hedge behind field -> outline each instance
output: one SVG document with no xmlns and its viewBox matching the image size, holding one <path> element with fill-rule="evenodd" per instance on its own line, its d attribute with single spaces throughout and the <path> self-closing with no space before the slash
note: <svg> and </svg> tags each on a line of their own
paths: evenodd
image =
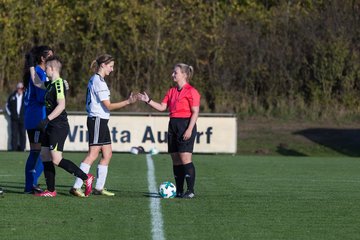
<svg viewBox="0 0 360 240">
<path fill-rule="evenodd" d="M 5 100 L 4 96 L 10 92 L 21 79 L 25 53 L 34 45 L 50 45 L 63 60 L 64 66 L 62 74 L 69 82 L 71 86 L 68 108 L 75 110 L 84 110 L 86 84 L 91 74 L 89 67 L 92 60 L 102 53 L 112 54 L 116 59 L 115 71 L 108 80 L 114 100 L 126 98 L 130 91 L 148 91 L 155 100 L 161 98 L 172 83 L 171 74 L 175 63 L 184 62 L 194 66 L 195 74 L 191 84 L 197 87 L 202 95 L 201 111 L 206 112 L 234 112 L 240 115 L 295 116 L 319 117 L 330 112 L 338 114 L 360 113 L 360 2 L 356 0 L 311 1 L 307 0 L 264 0 L 260 1 L 240 0 L 216 1 L 182 0 L 173 1 L 161 0 L 148 1 L 72 0 L 30 1 L 0 0 L 0 78 L 1 106 Z M 132 110 L 143 110 L 143 105 L 132 106 Z"/>
</svg>

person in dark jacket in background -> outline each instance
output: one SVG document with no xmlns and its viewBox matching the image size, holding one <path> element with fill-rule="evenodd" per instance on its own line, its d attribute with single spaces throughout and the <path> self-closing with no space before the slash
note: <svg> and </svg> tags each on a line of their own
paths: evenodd
<svg viewBox="0 0 360 240">
<path fill-rule="evenodd" d="M 25 149 L 26 140 L 24 124 L 24 86 L 22 82 L 19 82 L 16 87 L 16 89 L 9 97 L 7 101 L 6 108 L 7 114 L 9 115 L 11 122 L 11 151 L 24 151 Z"/>
</svg>

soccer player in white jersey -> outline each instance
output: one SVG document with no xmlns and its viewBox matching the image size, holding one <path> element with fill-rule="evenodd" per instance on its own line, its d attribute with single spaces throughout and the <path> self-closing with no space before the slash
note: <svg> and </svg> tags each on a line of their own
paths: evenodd
<svg viewBox="0 0 360 240">
<path fill-rule="evenodd" d="M 80 165 L 80 169 L 87 173 L 89 173 L 92 164 L 98 157 L 100 151 L 103 152 L 97 168 L 97 175 L 95 188 L 93 190 L 94 195 L 114 196 L 115 194 L 109 191 L 104 188 L 107 176 L 109 163 L 112 156 L 112 149 L 110 133 L 108 126 L 110 111 L 122 108 L 132 103 L 136 102 L 136 96 L 132 94 L 128 99 L 120 102 L 112 103 L 110 100 L 110 91 L 106 83 L 104 78 L 112 72 L 114 67 L 114 59 L 111 55 L 103 54 L 91 63 L 91 68 L 95 74 L 90 79 L 88 85 L 86 99 L 86 109 L 88 114 L 87 125 L 89 136 L 89 147 L 87 155 Z M 84 181 L 77 177 L 74 186 L 70 190 L 71 194 L 78 197 L 84 197 L 84 194 L 81 188 Z"/>
</svg>

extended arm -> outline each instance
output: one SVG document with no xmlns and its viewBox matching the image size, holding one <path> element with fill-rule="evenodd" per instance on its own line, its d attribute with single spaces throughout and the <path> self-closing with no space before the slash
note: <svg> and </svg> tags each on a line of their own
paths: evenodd
<svg viewBox="0 0 360 240">
<path fill-rule="evenodd" d="M 102 102 L 105 107 L 110 111 L 122 108 L 126 106 L 135 102 L 137 101 L 136 96 L 131 93 L 129 98 L 126 100 L 120 102 L 112 103 L 111 104 L 110 100 L 103 100 Z"/>
<path fill-rule="evenodd" d="M 163 103 L 158 103 L 154 101 L 150 98 L 149 97 L 145 91 L 143 94 L 139 93 L 137 94 L 137 98 L 142 101 L 146 102 L 148 105 L 157 110 L 163 112 L 161 111 L 165 111 L 167 108 L 167 104 Z"/>
</svg>

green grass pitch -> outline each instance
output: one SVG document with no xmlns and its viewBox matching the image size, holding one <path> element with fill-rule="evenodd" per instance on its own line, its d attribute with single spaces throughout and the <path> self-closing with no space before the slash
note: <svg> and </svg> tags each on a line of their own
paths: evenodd
<svg viewBox="0 0 360 240">
<path fill-rule="evenodd" d="M 359 158 L 335 157 L 284 157 L 212 155 L 194 155 L 196 170 L 196 198 L 191 200 L 181 199 L 161 199 L 161 209 L 165 239 L 317 239 L 360 239 L 360 162 Z M 116 192 L 116 197 L 91 196 L 83 199 L 70 196 L 68 192 L 75 178 L 60 168 L 56 168 L 57 174 L 56 181 L 58 196 L 52 199 L 23 194 L 24 169 L 27 153 L 0 152 L 0 187 L 5 188 L 5 195 L 0 200 L 0 239 L 70 239 L 152 239 L 150 200 L 155 195 L 148 191 L 146 155 L 114 154 L 111 162 L 106 188 Z M 173 182 L 171 161 L 167 153 L 153 156 L 157 184 L 169 180 Z M 79 164 L 86 153 L 64 153 L 65 157 Z M 43 176 L 39 184 L 45 185 Z M 90 171 L 95 174 L 95 167 Z"/>
</svg>

